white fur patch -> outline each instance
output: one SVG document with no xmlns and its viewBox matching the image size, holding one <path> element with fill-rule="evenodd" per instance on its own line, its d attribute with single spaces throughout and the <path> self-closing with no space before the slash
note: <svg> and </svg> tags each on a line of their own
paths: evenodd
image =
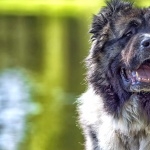
<svg viewBox="0 0 150 150">
<path fill-rule="evenodd" d="M 146 131 L 148 137 L 150 138 L 149 132 L 150 130 L 150 126 L 147 126 L 146 118 L 144 116 L 140 110 L 138 104 L 138 100 L 135 94 L 124 105 L 120 114 L 120 117 L 116 118 L 111 114 L 108 114 L 105 110 L 103 104 L 103 99 L 98 95 L 96 95 L 91 86 L 79 99 L 79 103 L 80 121 L 84 130 L 84 134 L 86 135 L 86 141 L 87 147 L 91 147 L 92 143 L 90 142 L 90 138 L 87 131 L 89 126 L 92 126 L 96 130 L 98 142 L 99 143 L 102 150 L 127 150 L 124 148 L 125 143 L 127 142 L 130 148 L 130 150 L 135 150 L 139 149 L 140 140 L 141 138 L 141 146 L 140 150 L 149 150 L 147 149 L 142 149 L 142 147 L 147 147 L 147 143 L 149 144 L 147 137 L 144 141 L 144 135 L 139 135 L 140 133 L 141 132 Z M 134 137 L 137 136 L 137 135 L 142 137 L 136 138 Z M 88 150 L 94 150 L 92 149 L 88 148 L 90 149 Z"/>
</svg>

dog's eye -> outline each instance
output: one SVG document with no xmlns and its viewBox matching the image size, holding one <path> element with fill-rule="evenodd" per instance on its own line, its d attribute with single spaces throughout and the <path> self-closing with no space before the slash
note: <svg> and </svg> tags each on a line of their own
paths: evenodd
<svg viewBox="0 0 150 150">
<path fill-rule="evenodd" d="M 133 31 L 131 30 L 127 32 L 127 34 L 126 32 L 124 36 L 127 37 L 131 37 L 133 33 Z"/>
<path fill-rule="evenodd" d="M 124 37 L 131 37 L 136 31 L 139 25 L 136 21 L 131 21 L 129 24 L 129 30 L 127 30 L 123 36 Z"/>
<path fill-rule="evenodd" d="M 132 21 L 130 24 L 130 26 L 135 28 L 139 26 L 139 23 L 135 21 Z"/>
<path fill-rule="evenodd" d="M 122 38 L 129 38 L 135 33 L 134 30 L 135 29 L 129 29 L 131 30 L 127 30 L 123 35 Z"/>
</svg>

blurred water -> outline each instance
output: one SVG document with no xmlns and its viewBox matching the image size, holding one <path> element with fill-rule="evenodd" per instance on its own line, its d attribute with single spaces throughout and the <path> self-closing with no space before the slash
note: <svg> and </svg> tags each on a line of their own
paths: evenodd
<svg viewBox="0 0 150 150">
<path fill-rule="evenodd" d="M 32 102 L 31 101 L 31 96 L 30 87 L 27 83 L 26 77 L 21 71 L 15 70 L 7 70 L 0 74 L 0 150 L 17 150 L 19 144 L 23 139 L 25 135 L 26 128 L 27 118 L 28 115 L 33 113 L 35 110 L 36 105 Z"/>
</svg>

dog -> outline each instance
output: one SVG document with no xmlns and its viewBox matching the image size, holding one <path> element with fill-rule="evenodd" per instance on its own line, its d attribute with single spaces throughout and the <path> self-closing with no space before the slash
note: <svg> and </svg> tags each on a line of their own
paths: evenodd
<svg viewBox="0 0 150 150">
<path fill-rule="evenodd" d="M 91 35 L 91 48 L 89 54 L 86 59 L 87 73 L 86 77 L 88 86 L 86 92 L 81 95 L 78 101 L 78 106 L 79 120 L 85 139 L 85 149 L 88 150 L 150 150 L 150 8 L 138 8 L 132 3 L 120 0 L 113 0 L 106 2 L 106 6 L 102 8 L 98 14 L 93 16 L 93 20 L 90 31 Z"/>
</svg>

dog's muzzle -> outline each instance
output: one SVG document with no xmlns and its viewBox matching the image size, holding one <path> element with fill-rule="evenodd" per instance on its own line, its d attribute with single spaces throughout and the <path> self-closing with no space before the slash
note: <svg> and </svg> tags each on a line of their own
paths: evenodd
<svg viewBox="0 0 150 150">
<path fill-rule="evenodd" d="M 141 91 L 150 92 L 150 34 L 143 34 L 139 36 L 135 36 L 128 44 L 124 51 L 123 55 L 123 61 L 125 61 L 125 67 L 122 67 L 120 73 L 121 73 L 121 77 L 126 90 L 128 90 L 132 92 L 139 92 Z"/>
</svg>

